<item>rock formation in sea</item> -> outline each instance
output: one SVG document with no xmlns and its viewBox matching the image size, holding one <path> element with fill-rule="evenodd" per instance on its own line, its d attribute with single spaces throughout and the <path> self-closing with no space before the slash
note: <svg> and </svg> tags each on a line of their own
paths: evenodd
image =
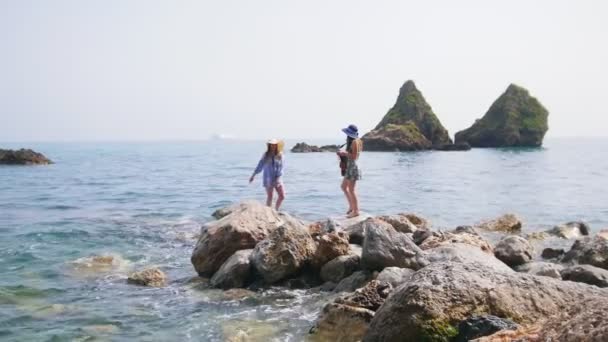
<svg viewBox="0 0 608 342">
<path fill-rule="evenodd" d="M 473 147 L 534 147 L 541 146 L 545 135 L 548 129 L 548 112 L 538 100 L 530 95 L 527 90 L 512 83 L 507 89 L 491 106 L 485 115 L 479 119 L 469 128 L 456 133 L 455 140 L 456 144 L 468 143 Z"/>
<path fill-rule="evenodd" d="M 293 153 L 301 153 L 324 152 L 337 152 L 339 149 L 339 145 L 326 145 L 319 147 L 314 145 L 310 145 L 304 142 L 300 142 L 302 143 L 297 143 L 290 151 Z"/>
<path fill-rule="evenodd" d="M 364 149 L 368 151 L 406 151 L 431 149 L 437 146 L 452 145 L 452 141 L 447 132 L 421 93 L 416 87 L 413 81 L 408 80 L 401 88 L 396 102 L 384 117 L 375 129 L 363 136 Z"/>
<path fill-rule="evenodd" d="M 50 164 L 53 162 L 42 154 L 29 149 L 10 150 L 0 149 L 0 165 L 41 165 Z"/>
<path fill-rule="evenodd" d="M 462 226 L 447 230 L 435 230 L 427 220 L 411 214 L 387 215 L 349 219 L 337 219 L 308 223 L 255 202 L 245 202 L 218 210 L 213 214 L 218 220 L 204 225 L 191 261 L 199 275 L 211 277 L 210 286 L 230 291 L 240 288 L 256 291 L 272 286 L 274 290 L 282 288 L 303 289 L 329 296 L 310 331 L 310 341 L 466 341 L 499 341 L 486 336 L 526 335 L 534 332 L 560 340 L 581 340 L 568 338 L 569 334 L 584 334 L 578 329 L 567 329 L 584 323 L 596 341 L 608 340 L 608 315 L 593 317 L 580 310 L 580 302 L 593 303 L 597 315 L 605 314 L 608 301 L 604 287 L 608 287 L 608 241 L 604 234 L 590 235 L 591 229 L 583 222 L 570 222 L 541 233 L 543 245 L 578 238 L 567 253 L 554 254 L 550 261 L 540 262 L 537 234 L 525 234 L 522 220 L 510 214 L 472 226 Z"/>
</svg>

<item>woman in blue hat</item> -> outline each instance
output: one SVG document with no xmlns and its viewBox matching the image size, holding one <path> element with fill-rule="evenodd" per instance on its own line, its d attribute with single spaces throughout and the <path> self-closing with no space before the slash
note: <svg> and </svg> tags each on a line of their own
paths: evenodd
<svg viewBox="0 0 608 342">
<path fill-rule="evenodd" d="M 357 161 L 362 150 L 363 144 L 359 136 L 357 126 L 351 124 L 351 125 L 341 130 L 347 135 L 346 147 L 346 151 L 339 151 L 338 155 L 342 156 L 347 158 L 347 164 L 343 181 L 341 187 L 347 197 L 349 208 L 347 215 L 348 218 L 356 217 L 360 215 L 358 198 L 355 189 L 357 181 L 361 179 L 361 173 L 357 165 Z"/>
</svg>

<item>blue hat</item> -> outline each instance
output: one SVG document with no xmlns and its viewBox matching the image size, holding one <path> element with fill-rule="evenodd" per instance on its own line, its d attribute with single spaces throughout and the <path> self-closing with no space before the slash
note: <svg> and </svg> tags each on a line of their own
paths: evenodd
<svg viewBox="0 0 608 342">
<path fill-rule="evenodd" d="M 342 131 L 348 136 L 354 139 L 357 139 L 359 135 L 358 134 L 358 129 L 356 125 L 350 124 L 347 128 L 343 128 Z"/>
</svg>

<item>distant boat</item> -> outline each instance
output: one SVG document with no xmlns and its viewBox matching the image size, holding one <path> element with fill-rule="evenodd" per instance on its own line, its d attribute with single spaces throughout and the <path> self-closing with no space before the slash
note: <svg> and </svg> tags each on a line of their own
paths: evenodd
<svg viewBox="0 0 608 342">
<path fill-rule="evenodd" d="M 211 137 L 212 140 L 231 140 L 236 138 L 232 135 L 226 134 L 213 134 Z"/>
</svg>

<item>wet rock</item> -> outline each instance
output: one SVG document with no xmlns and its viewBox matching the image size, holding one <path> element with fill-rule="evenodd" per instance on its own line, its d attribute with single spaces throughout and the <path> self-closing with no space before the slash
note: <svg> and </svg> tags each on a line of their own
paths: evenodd
<svg viewBox="0 0 608 342">
<path fill-rule="evenodd" d="M 564 309 L 579 305 L 581 300 L 592 299 L 605 300 L 605 292 L 598 288 L 582 284 L 512 272 L 499 272 L 492 268 L 474 263 L 445 262 L 432 264 L 416 272 L 409 281 L 395 290 L 376 313 L 365 336 L 364 341 L 448 341 L 459 333 L 456 327 L 459 322 L 475 314 L 508 317 L 516 323 L 523 325 L 533 324 L 562 313 Z"/>
<path fill-rule="evenodd" d="M 429 250 L 427 257 L 430 263 L 454 262 L 465 263 L 477 263 L 493 269 L 500 272 L 514 272 L 511 268 L 501 261 L 493 256 L 486 253 L 477 247 L 467 244 L 455 243 L 448 245 L 439 247 Z"/>
<path fill-rule="evenodd" d="M 309 330 L 310 336 L 309 340 L 314 342 L 337 341 L 360 341 L 367 331 L 369 324 L 374 316 L 374 312 L 368 309 L 334 303 L 330 303 L 324 307 L 319 318 L 314 327 Z"/>
<path fill-rule="evenodd" d="M 541 257 L 544 259 L 556 259 L 562 257 L 565 253 L 566 252 L 562 249 L 546 248 L 541 252 Z"/>
<path fill-rule="evenodd" d="M 244 202 L 231 207 L 230 213 L 219 220 L 209 223 L 203 226 L 200 237 L 192 253 L 191 261 L 195 269 L 201 276 L 208 277 L 212 276 L 230 256 L 239 250 L 255 248 L 256 244 L 264 239 L 274 230 L 284 222 L 286 215 L 280 215 L 274 210 L 258 202 Z"/>
<path fill-rule="evenodd" d="M 250 257 L 254 249 L 248 249 L 246 250 L 241 250 L 234 253 L 220 268 L 213 276 L 210 281 L 211 286 L 224 289 L 245 287 L 251 277 L 251 270 Z"/>
<path fill-rule="evenodd" d="M 358 271 L 353 273 L 349 276 L 345 278 L 341 281 L 339 283 L 334 290 L 335 293 L 342 292 L 351 292 L 364 286 L 373 278 L 372 273 L 367 271 Z"/>
<path fill-rule="evenodd" d="M 479 119 L 469 128 L 456 133 L 455 140 L 457 144 L 468 142 L 472 147 L 534 147 L 541 146 L 544 136 L 548 129 L 547 119 L 548 112 L 537 99 L 531 96 L 527 90 L 512 83 L 507 89 L 491 106 L 483 118 Z"/>
<path fill-rule="evenodd" d="M 607 270 L 589 265 L 574 265 L 566 268 L 562 270 L 561 275 L 562 279 L 571 281 L 584 283 L 601 287 L 608 287 L 608 270 Z"/>
<path fill-rule="evenodd" d="M 544 276 L 558 279 L 562 279 L 561 272 L 564 268 L 562 265 L 553 263 L 543 262 L 531 262 L 516 267 L 515 270 L 519 272 L 527 273 L 539 276 Z"/>
<path fill-rule="evenodd" d="M 587 264 L 605 269 L 608 269 L 608 240 L 598 236 L 593 237 L 588 237 L 575 241 L 570 251 L 568 251 L 562 260 L 565 262 L 575 262 L 581 264 Z"/>
<path fill-rule="evenodd" d="M 364 287 L 351 293 L 337 299 L 332 303 L 325 306 L 313 328 L 309 331 L 314 341 L 360 341 L 364 335 L 375 311 L 381 306 L 392 290 L 392 286 L 386 283 L 373 280 Z"/>
<path fill-rule="evenodd" d="M 403 233 L 413 233 L 419 229 L 412 223 L 409 220 L 405 215 L 387 215 L 383 216 L 380 216 L 376 218 L 389 224 L 397 231 Z"/>
<path fill-rule="evenodd" d="M 325 264 L 321 269 L 320 276 L 325 281 L 330 281 L 335 283 L 339 283 L 343 279 L 349 276 L 354 272 L 360 269 L 360 256 L 353 254 L 348 254 L 336 258 Z"/>
<path fill-rule="evenodd" d="M 414 269 L 418 269 L 428 264 L 421 249 L 406 235 L 397 231 L 390 225 L 383 221 L 375 219 L 367 219 L 364 225 L 365 235 L 361 260 L 361 264 L 363 268 L 371 270 L 381 270 L 386 267 L 394 266 Z"/>
<path fill-rule="evenodd" d="M 39 165 L 52 164 L 52 161 L 47 158 L 42 154 L 34 151 L 30 149 L 8 150 L 4 149 L 0 149 L 0 165 Z"/>
<path fill-rule="evenodd" d="M 315 269 L 319 269 L 329 261 L 341 256 L 349 254 L 350 250 L 348 235 L 343 232 L 333 232 L 319 235 L 314 238 L 316 246 L 316 251 L 311 263 Z"/>
<path fill-rule="evenodd" d="M 389 284 L 393 287 L 396 287 L 407 281 L 415 271 L 410 269 L 405 268 L 393 267 L 387 267 L 378 274 L 376 281 Z"/>
<path fill-rule="evenodd" d="M 458 328 L 458 335 L 454 338 L 453 342 L 466 342 L 481 337 L 490 335 L 503 330 L 516 330 L 519 326 L 511 320 L 491 315 L 485 315 L 483 316 L 473 316 L 459 323 Z"/>
<path fill-rule="evenodd" d="M 251 262 L 255 269 L 263 278 L 267 284 L 271 284 L 297 274 L 303 267 L 309 264 L 316 251 L 316 246 L 306 227 L 294 220 L 287 220 L 284 224 L 272 231 L 268 237 L 256 245 L 251 255 Z"/>
<path fill-rule="evenodd" d="M 492 245 L 483 237 L 475 232 L 473 233 L 461 229 L 460 231 L 457 230 L 453 232 L 437 232 L 423 241 L 420 245 L 420 249 L 427 250 L 441 246 L 443 246 L 458 243 L 466 244 L 478 247 L 483 251 L 489 254 L 493 253 Z"/>
<path fill-rule="evenodd" d="M 533 246 L 525 239 L 518 236 L 507 236 L 499 241 L 494 250 L 494 253 L 497 258 L 511 267 L 521 265 L 530 261 L 531 261 L 533 254 Z"/>
<path fill-rule="evenodd" d="M 596 236 L 603 239 L 608 240 L 608 229 L 603 229 L 599 231 Z"/>
<path fill-rule="evenodd" d="M 149 268 L 142 271 L 130 274 L 127 280 L 129 283 L 138 285 L 154 287 L 165 287 L 167 280 L 166 275 L 160 269 L 156 268 Z"/>
<path fill-rule="evenodd" d="M 579 238 L 583 236 L 588 236 L 590 230 L 587 224 L 583 222 L 570 222 L 560 225 L 556 226 L 547 232 L 550 234 L 561 238 L 568 239 L 574 239 Z"/>
<path fill-rule="evenodd" d="M 475 228 L 484 230 L 488 231 L 492 231 L 510 233 L 516 233 L 521 231 L 522 227 L 522 223 L 520 219 L 516 215 L 512 214 L 505 214 L 493 220 L 486 221 L 482 222 L 475 226 Z"/>
</svg>

